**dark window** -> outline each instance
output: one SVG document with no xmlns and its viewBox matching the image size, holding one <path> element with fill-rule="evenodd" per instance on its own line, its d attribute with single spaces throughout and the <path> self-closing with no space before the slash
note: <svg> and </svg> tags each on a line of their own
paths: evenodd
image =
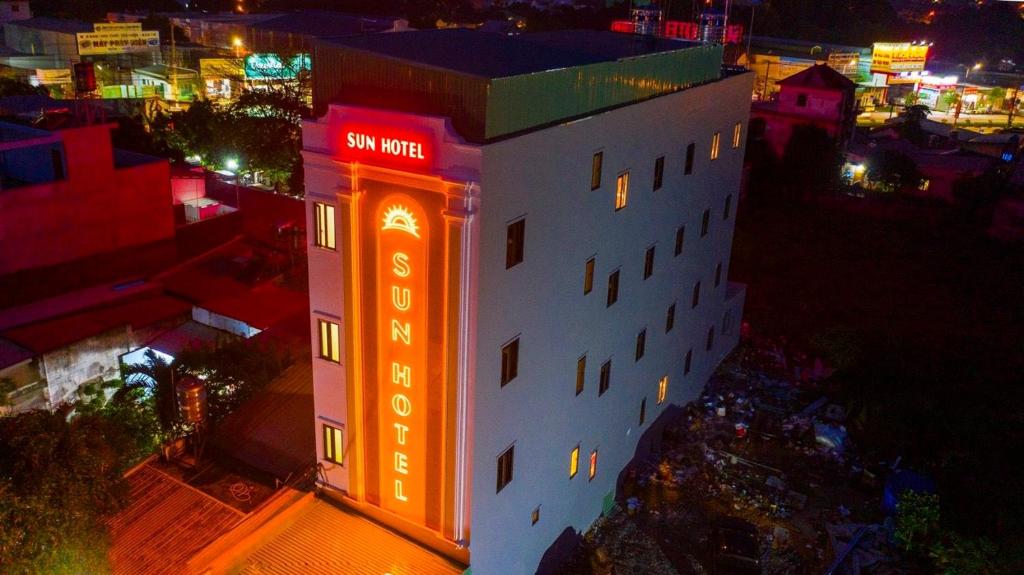
<svg viewBox="0 0 1024 575">
<path fill-rule="evenodd" d="M 702 219 L 701 233 L 701 237 L 704 237 L 708 234 L 710 222 L 710 209 L 706 209 L 703 214 Z"/>
<path fill-rule="evenodd" d="M 643 329 L 638 333 L 636 341 L 635 356 L 635 361 L 639 361 L 643 357 L 645 352 L 646 338 L 646 329 Z"/>
<path fill-rule="evenodd" d="M 646 398 L 643 398 L 641 404 L 640 408 L 639 423 L 638 425 L 642 426 L 645 422 L 646 412 Z"/>
<path fill-rule="evenodd" d="M 697 281 L 694 286 L 692 293 L 691 309 L 695 308 L 698 306 L 700 298 L 700 281 Z"/>
<path fill-rule="evenodd" d="M 656 158 L 654 173 L 653 190 L 656 191 L 662 188 L 663 183 L 664 165 L 665 158 L 663 156 Z"/>
<path fill-rule="evenodd" d="M 585 265 L 585 274 L 583 291 L 584 295 L 588 294 L 592 291 L 595 269 L 595 258 L 590 258 Z"/>
<path fill-rule="evenodd" d="M 506 270 L 522 262 L 524 258 L 525 218 L 512 223 L 507 226 L 507 240 L 506 263 Z"/>
<path fill-rule="evenodd" d="M 709 351 L 713 348 L 714 344 L 714 337 L 715 335 L 714 326 L 711 326 L 708 332 L 706 344 L 706 350 Z"/>
<path fill-rule="evenodd" d="M 576 395 L 578 396 L 584 389 L 585 383 L 586 361 L 586 355 L 582 355 L 577 361 L 576 380 Z"/>
<path fill-rule="evenodd" d="M 531 514 L 531 525 L 535 525 L 539 520 L 540 516 L 540 508 L 539 506 L 533 510 Z"/>
<path fill-rule="evenodd" d="M 675 242 L 674 255 L 677 256 L 681 254 L 683 250 L 684 246 L 685 236 L 685 226 L 679 226 L 676 231 Z"/>
<path fill-rule="evenodd" d="M 693 352 L 692 348 L 687 351 L 685 358 L 684 365 L 684 376 L 690 373 L 692 365 L 692 358 Z"/>
<path fill-rule="evenodd" d="M 597 190 L 601 185 L 601 178 L 603 158 L 603 152 L 598 152 L 593 155 L 592 162 L 591 190 Z"/>
<path fill-rule="evenodd" d="M 607 308 L 617 302 L 619 285 L 619 279 L 620 271 L 616 270 L 609 276 L 606 306 Z"/>
<path fill-rule="evenodd" d="M 721 284 L 722 267 L 722 263 L 720 261 L 716 266 L 714 277 L 714 286 L 717 287 Z"/>
<path fill-rule="evenodd" d="M 693 168 L 695 153 L 695 143 L 690 143 L 687 147 L 685 161 L 684 175 L 689 175 L 693 173 Z"/>
<path fill-rule="evenodd" d="M 65 178 L 63 156 L 61 150 L 57 149 L 51 149 L 51 159 L 55 180 L 60 180 Z"/>
<path fill-rule="evenodd" d="M 518 364 L 518 360 L 519 338 L 516 338 L 504 346 L 501 351 L 501 385 L 503 386 L 510 382 L 517 376 Z"/>
<path fill-rule="evenodd" d="M 611 361 L 610 359 L 602 364 L 600 372 L 599 387 L 599 396 L 603 395 L 608 389 L 610 385 L 610 377 Z"/>
<path fill-rule="evenodd" d="M 724 207 L 723 216 L 723 220 L 728 220 L 731 214 L 731 208 L 732 196 L 731 194 L 726 197 Z"/>
<path fill-rule="evenodd" d="M 514 445 L 511 446 L 498 457 L 497 462 L 497 488 L 496 493 L 499 492 L 512 481 L 513 477 L 514 455 Z"/>
<path fill-rule="evenodd" d="M 643 279 L 647 279 L 653 274 L 655 251 L 655 246 L 651 246 L 647 248 L 645 255 L 643 275 Z"/>
<path fill-rule="evenodd" d="M 796 102 L 797 107 L 806 107 L 807 103 L 807 94 L 798 94 Z"/>
<path fill-rule="evenodd" d="M 338 464 L 343 464 L 344 446 L 342 429 L 329 425 L 323 424 L 323 451 L 325 460 Z"/>
<path fill-rule="evenodd" d="M 674 322 L 676 306 L 674 302 L 672 305 L 670 305 L 667 311 L 666 317 L 665 332 L 667 333 L 671 331 L 674 326 Z"/>
</svg>

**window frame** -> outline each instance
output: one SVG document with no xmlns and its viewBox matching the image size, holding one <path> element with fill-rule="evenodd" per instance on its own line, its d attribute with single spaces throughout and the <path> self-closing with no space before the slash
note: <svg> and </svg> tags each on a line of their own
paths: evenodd
<svg viewBox="0 0 1024 575">
<path fill-rule="evenodd" d="M 663 186 L 664 174 L 665 156 L 663 155 L 656 158 L 654 170 L 654 174 L 652 186 L 652 191 L 659 191 Z"/>
<path fill-rule="evenodd" d="M 643 397 L 641 402 L 640 413 L 638 424 L 638 427 L 642 427 L 644 425 L 646 418 L 646 397 Z"/>
<path fill-rule="evenodd" d="M 710 352 L 714 348 L 715 332 L 715 326 L 711 325 L 708 330 L 706 344 L 706 351 Z"/>
<path fill-rule="evenodd" d="M 645 251 L 643 271 L 643 280 L 647 280 L 653 275 L 656 251 L 656 244 L 649 245 Z"/>
<path fill-rule="evenodd" d="M 593 480 L 596 476 L 597 468 L 598 453 L 598 449 L 595 448 L 592 452 L 590 456 L 589 462 L 588 477 L 588 482 Z"/>
<path fill-rule="evenodd" d="M 504 387 L 515 379 L 518 375 L 519 345 L 520 336 L 517 335 L 502 346 L 501 351 L 501 362 L 500 387 Z"/>
<path fill-rule="evenodd" d="M 659 379 L 658 384 L 658 390 L 656 398 L 656 404 L 661 405 L 665 400 L 667 396 L 668 376 L 664 375 Z"/>
<path fill-rule="evenodd" d="M 665 333 L 670 333 L 674 328 L 675 317 L 676 307 L 676 302 L 674 302 L 667 308 L 666 314 Z"/>
<path fill-rule="evenodd" d="M 695 142 L 692 142 L 687 145 L 685 156 L 684 171 L 684 175 L 692 175 L 694 168 L 696 150 L 695 146 Z"/>
<path fill-rule="evenodd" d="M 691 301 L 691 309 L 695 309 L 699 305 L 700 301 L 701 281 L 697 280 L 694 285 L 692 292 Z"/>
<path fill-rule="evenodd" d="M 591 191 L 598 190 L 601 186 L 602 182 L 603 160 L 603 150 L 594 153 L 592 159 L 591 188 L 590 186 Z"/>
<path fill-rule="evenodd" d="M 734 126 L 733 133 L 732 148 L 735 149 L 739 148 L 741 143 L 742 122 L 737 121 Z"/>
<path fill-rule="evenodd" d="M 688 375 L 692 369 L 692 365 L 693 349 L 691 346 L 688 350 L 685 356 L 684 363 L 684 375 Z"/>
<path fill-rule="evenodd" d="M 600 397 L 610 389 L 610 374 L 612 359 L 608 358 L 601 366 L 599 379 L 598 396 Z"/>
<path fill-rule="evenodd" d="M 586 372 L 587 358 L 587 354 L 584 354 L 577 359 L 576 376 L 576 382 L 575 395 L 578 396 L 584 391 L 585 387 Z"/>
<path fill-rule="evenodd" d="M 505 269 L 510 269 L 523 262 L 525 258 L 525 216 L 516 219 L 506 224 L 506 256 Z"/>
<path fill-rule="evenodd" d="M 593 291 L 593 287 L 596 268 L 596 257 L 590 257 L 585 263 L 585 271 L 583 293 L 584 295 L 588 295 Z"/>
<path fill-rule="evenodd" d="M 337 252 L 335 210 L 335 206 L 324 202 L 313 201 L 314 234 L 313 243 L 315 247 L 326 250 Z"/>
<path fill-rule="evenodd" d="M 702 238 L 707 236 L 709 232 L 710 227 L 711 211 L 709 207 L 704 212 L 702 216 L 701 233 Z"/>
<path fill-rule="evenodd" d="M 321 318 L 317 318 L 318 325 L 319 345 L 318 354 L 319 358 L 333 363 L 340 364 L 340 324 Z"/>
<path fill-rule="evenodd" d="M 569 480 L 573 480 L 578 473 L 579 469 L 579 460 L 580 454 L 581 444 L 577 443 L 575 447 L 570 451 L 570 455 Z"/>
<path fill-rule="evenodd" d="M 635 362 L 637 362 L 644 357 L 645 353 L 647 331 L 646 327 L 638 332 L 636 340 L 635 349 Z"/>
<path fill-rule="evenodd" d="M 608 290 L 606 300 L 606 308 L 609 308 L 618 302 L 619 293 L 620 277 L 621 268 L 617 268 L 609 274 L 608 285 Z"/>
<path fill-rule="evenodd" d="M 616 213 L 626 207 L 628 203 L 629 185 L 629 170 L 625 170 L 616 176 L 615 209 Z"/>
<path fill-rule="evenodd" d="M 721 285 L 721 279 L 722 277 L 723 265 L 721 261 L 716 264 L 714 276 L 714 287 L 716 288 Z"/>
<path fill-rule="evenodd" d="M 497 471 L 496 494 L 499 493 L 513 481 L 514 477 L 514 452 L 515 444 L 513 443 L 498 455 L 497 460 Z"/>
<path fill-rule="evenodd" d="M 323 455 L 322 459 L 338 465 L 344 465 L 344 457 L 345 453 L 344 444 L 344 426 L 339 427 L 325 422 L 321 422 L 322 426 L 322 443 Z M 336 450 L 341 449 L 340 457 Z"/>
<path fill-rule="evenodd" d="M 714 161 L 718 159 L 720 150 L 720 142 L 721 136 L 720 132 L 713 132 L 712 138 L 710 154 L 710 160 Z"/>
<path fill-rule="evenodd" d="M 681 225 L 677 228 L 676 232 L 674 250 L 674 256 L 672 257 L 677 257 L 682 254 L 685 247 L 685 233 L 686 225 Z"/>
<path fill-rule="evenodd" d="M 723 221 L 728 221 L 731 215 L 732 203 L 732 194 L 728 194 L 724 201 L 723 214 Z"/>
</svg>

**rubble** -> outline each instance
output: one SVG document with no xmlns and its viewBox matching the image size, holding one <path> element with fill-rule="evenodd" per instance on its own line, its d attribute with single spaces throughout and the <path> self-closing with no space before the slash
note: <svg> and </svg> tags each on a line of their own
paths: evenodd
<svg viewBox="0 0 1024 575">
<path fill-rule="evenodd" d="M 623 511 L 592 530 L 589 536 L 607 551 L 617 573 L 710 573 L 713 569 L 708 534 L 715 517 L 732 516 L 758 527 L 762 546 L 761 570 L 764 574 L 835 573 L 900 573 L 898 552 L 889 545 L 882 522 L 880 478 L 860 459 L 844 425 L 848 409 L 825 394 L 821 383 L 832 371 L 821 359 L 789 351 L 785 340 L 773 341 L 753 337 L 717 371 L 698 399 L 684 407 L 682 416 L 665 427 L 660 459 L 642 462 L 624 474 L 619 501 Z M 633 544 L 649 565 L 632 563 L 638 553 L 625 551 Z M 845 551 L 860 529 L 856 549 Z M 657 553 L 650 546 L 652 541 L 659 542 Z M 666 572 L 663 560 L 668 561 L 672 570 Z"/>
</svg>

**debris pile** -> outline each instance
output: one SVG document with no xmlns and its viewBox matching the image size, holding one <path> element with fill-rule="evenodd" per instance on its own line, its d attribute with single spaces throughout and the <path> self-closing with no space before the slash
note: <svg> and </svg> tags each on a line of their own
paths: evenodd
<svg viewBox="0 0 1024 575">
<path fill-rule="evenodd" d="M 823 383 L 831 372 L 823 360 L 787 350 L 785 342 L 750 337 L 711 379 L 699 398 L 685 407 L 682 416 L 665 426 L 658 459 L 641 462 L 624 473 L 616 513 L 602 520 L 587 536 L 590 546 L 615 565 L 614 573 L 710 573 L 718 560 L 710 534 L 716 517 L 736 517 L 757 527 L 760 542 L 759 572 L 767 574 L 832 573 L 900 573 L 898 552 L 890 545 L 888 531 L 881 526 L 879 471 L 859 460 L 846 428 L 847 408 L 828 399 Z M 663 563 L 666 558 L 674 570 L 665 572 Z M 652 563 L 639 565 L 634 562 L 638 558 Z M 655 542 L 660 552 L 651 551 Z"/>
</svg>

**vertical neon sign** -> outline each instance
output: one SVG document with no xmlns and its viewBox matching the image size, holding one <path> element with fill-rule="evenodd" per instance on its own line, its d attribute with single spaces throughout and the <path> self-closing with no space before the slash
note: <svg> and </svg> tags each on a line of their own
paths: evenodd
<svg viewBox="0 0 1024 575">
<path fill-rule="evenodd" d="M 405 196 L 391 196 L 382 202 L 379 214 L 377 275 L 379 407 L 381 506 L 422 525 L 425 518 L 427 371 L 427 220 L 421 208 Z"/>
</svg>

